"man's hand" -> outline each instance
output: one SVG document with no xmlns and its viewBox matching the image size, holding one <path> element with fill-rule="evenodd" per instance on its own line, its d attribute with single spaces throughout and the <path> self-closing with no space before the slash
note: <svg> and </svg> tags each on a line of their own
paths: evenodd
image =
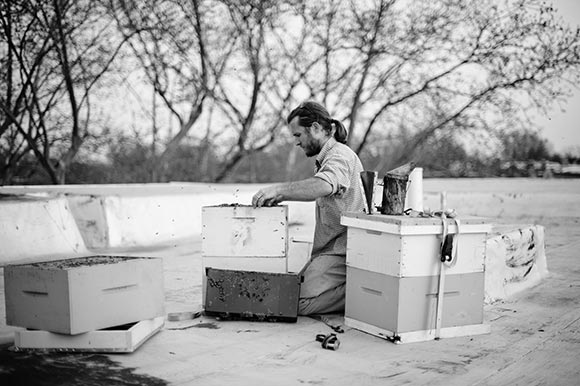
<svg viewBox="0 0 580 386">
<path fill-rule="evenodd" d="M 276 186 L 273 186 L 262 189 L 255 194 L 252 199 L 252 204 L 254 208 L 258 207 L 267 206 L 273 206 L 279 203 L 283 199 L 280 195 Z"/>
<path fill-rule="evenodd" d="M 323 179 L 315 177 L 312 177 L 304 180 L 293 182 L 282 183 L 262 189 L 255 194 L 252 199 L 252 203 L 253 207 L 272 206 L 284 201 L 313 201 L 320 197 L 328 196 L 333 193 L 332 185 Z"/>
</svg>

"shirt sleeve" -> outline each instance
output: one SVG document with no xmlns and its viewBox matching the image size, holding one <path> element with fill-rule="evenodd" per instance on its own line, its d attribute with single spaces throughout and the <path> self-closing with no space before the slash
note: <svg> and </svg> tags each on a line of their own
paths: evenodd
<svg viewBox="0 0 580 386">
<path fill-rule="evenodd" d="M 328 182 L 332 187 L 332 191 L 331 195 L 341 195 L 349 188 L 351 183 L 349 179 L 350 172 L 350 168 L 348 164 L 348 160 L 342 157 L 336 156 L 332 156 L 327 158 L 314 176 Z"/>
</svg>

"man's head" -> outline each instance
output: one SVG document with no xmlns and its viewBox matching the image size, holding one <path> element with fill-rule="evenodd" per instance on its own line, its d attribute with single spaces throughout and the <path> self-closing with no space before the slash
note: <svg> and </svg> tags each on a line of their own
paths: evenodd
<svg viewBox="0 0 580 386">
<path fill-rule="evenodd" d="M 317 155 L 321 150 L 323 146 L 330 137 L 322 128 L 320 124 L 314 122 L 311 126 L 307 127 L 301 126 L 298 118 L 294 118 L 289 125 L 291 133 L 296 141 L 296 145 L 301 147 L 305 151 L 306 156 L 311 157 Z"/>
<path fill-rule="evenodd" d="M 318 154 L 328 139 L 334 135 L 337 141 L 342 143 L 346 143 L 347 131 L 339 121 L 332 119 L 327 110 L 321 105 L 315 102 L 309 101 L 301 104 L 290 113 L 287 119 L 292 134 L 297 141 L 296 145 L 302 147 L 308 157 L 310 157 Z"/>
</svg>

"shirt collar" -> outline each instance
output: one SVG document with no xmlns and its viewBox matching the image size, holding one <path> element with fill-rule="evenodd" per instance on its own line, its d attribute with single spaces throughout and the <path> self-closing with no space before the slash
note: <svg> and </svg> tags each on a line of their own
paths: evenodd
<svg viewBox="0 0 580 386">
<path fill-rule="evenodd" d="M 334 147 L 337 142 L 335 138 L 334 137 L 330 137 L 323 146 L 316 158 L 316 165 L 319 169 L 324 159 L 330 150 Z"/>
</svg>

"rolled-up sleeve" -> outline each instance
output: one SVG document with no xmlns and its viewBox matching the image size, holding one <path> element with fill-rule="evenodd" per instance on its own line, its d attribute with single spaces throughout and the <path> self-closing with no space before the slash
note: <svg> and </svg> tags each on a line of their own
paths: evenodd
<svg viewBox="0 0 580 386">
<path fill-rule="evenodd" d="M 327 158 L 321 166 L 317 173 L 313 176 L 328 182 L 332 187 L 332 191 L 331 195 L 344 193 L 350 186 L 350 166 L 347 159 L 335 155 Z"/>
</svg>

